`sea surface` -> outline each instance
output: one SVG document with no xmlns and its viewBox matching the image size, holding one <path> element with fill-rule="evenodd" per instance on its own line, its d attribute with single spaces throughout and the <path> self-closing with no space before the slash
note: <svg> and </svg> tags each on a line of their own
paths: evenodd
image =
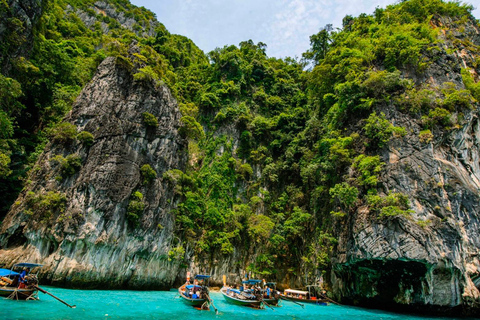
<svg viewBox="0 0 480 320">
<path fill-rule="evenodd" d="M 264 320 L 279 319 L 347 319 L 362 320 L 375 319 L 396 320 L 413 319 L 424 320 L 431 319 L 437 320 L 454 318 L 432 318 L 398 314 L 375 310 L 333 305 L 323 306 L 307 305 L 303 308 L 291 302 L 281 301 L 281 307 L 267 308 L 260 310 L 228 304 L 219 292 L 212 292 L 211 296 L 214 300 L 215 306 L 219 311 L 218 315 L 213 311 L 200 311 L 184 304 L 176 291 L 137 291 L 73 290 L 42 286 L 46 290 L 72 305 L 76 305 L 76 309 L 71 309 L 48 295 L 39 292 L 40 301 L 13 301 L 0 297 L 0 319 L 11 320 L 15 319 L 54 320 L 58 319 L 64 320 L 125 319 L 167 319 L 171 320 L 182 319 L 194 320 L 199 319 L 223 319 L 227 320 L 240 319 L 260 319 Z"/>
</svg>

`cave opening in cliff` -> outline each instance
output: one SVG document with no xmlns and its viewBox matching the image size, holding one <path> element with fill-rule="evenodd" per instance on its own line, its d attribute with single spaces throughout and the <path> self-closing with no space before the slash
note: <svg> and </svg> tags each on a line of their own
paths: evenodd
<svg viewBox="0 0 480 320">
<path fill-rule="evenodd" d="M 23 228 L 19 228 L 13 233 L 15 234 L 10 235 L 7 240 L 6 243 L 5 247 L 8 248 L 13 248 L 17 247 L 22 246 L 27 242 L 27 238 L 25 236 L 23 232 Z"/>
<path fill-rule="evenodd" d="M 416 261 L 392 260 L 374 259 L 376 260 L 364 260 L 351 264 L 342 265 L 336 272 L 337 276 L 346 284 L 343 294 L 343 298 L 344 302 L 356 305 L 360 304 L 364 306 L 375 307 L 381 306 L 385 308 L 398 309 L 401 305 L 413 304 L 420 301 L 426 288 L 426 280 L 428 269 L 428 265 L 422 262 Z"/>
</svg>

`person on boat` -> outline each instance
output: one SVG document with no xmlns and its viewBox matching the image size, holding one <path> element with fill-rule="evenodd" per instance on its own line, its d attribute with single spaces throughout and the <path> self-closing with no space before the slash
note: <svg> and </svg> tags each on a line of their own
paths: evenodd
<svg viewBox="0 0 480 320">
<path fill-rule="evenodd" d="M 269 287 L 265 285 L 265 290 L 266 298 L 270 298 L 271 291 Z"/>
<path fill-rule="evenodd" d="M 25 276 L 29 273 L 30 270 L 31 269 L 27 268 L 23 270 L 20 275 L 20 281 L 24 281 L 25 280 Z"/>
<path fill-rule="evenodd" d="M 21 273 L 19 277 L 19 283 L 18 287 L 21 288 L 25 288 L 26 284 L 26 280 L 25 278 L 29 273 L 30 269 L 29 268 L 25 268 Z"/>
</svg>

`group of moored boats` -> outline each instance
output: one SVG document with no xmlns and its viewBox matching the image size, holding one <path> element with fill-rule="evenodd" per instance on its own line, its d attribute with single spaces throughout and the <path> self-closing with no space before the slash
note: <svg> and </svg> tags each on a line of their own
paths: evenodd
<svg viewBox="0 0 480 320">
<path fill-rule="evenodd" d="M 224 275 L 224 285 L 220 291 L 224 298 L 228 303 L 255 308 L 259 308 L 278 306 L 280 300 L 285 300 L 294 302 L 303 306 L 303 303 L 310 303 L 322 305 L 327 305 L 330 299 L 327 298 L 324 293 L 319 292 L 319 286 L 307 286 L 308 291 L 292 289 L 286 289 L 283 293 L 277 290 L 274 282 L 266 282 L 256 279 L 249 279 L 244 281 L 238 286 L 227 286 Z M 217 311 L 210 296 L 208 281 L 211 276 L 205 275 L 196 275 L 193 279 L 193 283 L 190 282 L 190 276 L 188 272 L 187 277 L 187 282 L 178 289 L 179 294 L 185 303 L 202 310 L 209 310 L 210 305 Z"/>
<path fill-rule="evenodd" d="M 220 291 L 226 301 L 233 304 L 256 308 L 260 308 L 278 306 L 281 299 L 290 301 L 302 305 L 302 303 L 312 303 L 326 305 L 330 300 L 325 296 L 325 292 L 321 293 L 318 290 L 319 286 L 307 286 L 308 291 L 304 291 L 293 289 L 287 289 L 282 292 L 278 291 L 274 282 L 267 282 L 256 279 L 249 279 L 236 286 L 226 286 L 226 278 L 224 275 L 224 284 Z M 37 274 L 30 271 L 43 265 L 31 263 L 17 263 L 10 269 L 0 269 L 0 296 L 15 300 L 38 300 L 38 291 L 49 295 L 68 306 L 74 308 L 76 307 L 71 305 L 39 287 L 38 282 Z M 178 288 L 178 292 L 184 302 L 198 309 L 207 310 L 211 307 L 218 312 L 210 295 L 209 284 L 210 275 L 196 275 L 190 283 L 190 273 L 187 273 L 187 279 L 186 283 Z"/>
</svg>

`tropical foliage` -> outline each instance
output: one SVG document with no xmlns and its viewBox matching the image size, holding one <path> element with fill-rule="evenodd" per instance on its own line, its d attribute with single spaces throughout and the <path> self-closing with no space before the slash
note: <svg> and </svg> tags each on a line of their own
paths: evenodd
<svg viewBox="0 0 480 320">
<path fill-rule="evenodd" d="M 440 16 L 448 16 L 461 25 L 473 20 L 470 6 L 439 0 L 410 0 L 376 10 L 372 15 L 345 16 L 341 30 L 328 25 L 310 38 L 311 46 L 300 61 L 291 58 L 279 59 L 266 56 L 266 44 L 251 41 L 216 49 L 206 55 L 187 38 L 169 33 L 164 26 L 154 21 L 154 15 L 146 9 L 133 7 L 127 0 L 110 0 L 108 5 L 134 22 L 130 27 L 123 26 L 113 17 L 93 6 L 94 0 L 53 0 L 47 2 L 34 35 L 33 49 L 28 57 L 1 55 L 0 66 L 10 71 L 0 75 L 0 189 L 4 195 L 0 208 L 4 214 L 22 187 L 27 173 L 48 140 L 67 145 L 77 138 L 88 147 L 96 139 L 88 132 L 77 132 L 75 126 L 61 121 L 80 91 L 91 78 L 98 64 L 107 56 L 116 57 L 116 63 L 131 71 L 133 79 L 140 85 L 167 85 L 176 97 L 182 114 L 180 134 L 188 140 L 189 164 L 185 171 L 171 170 L 161 176 L 174 188 L 179 205 L 174 209 L 176 233 L 182 243 L 168 253 L 169 261 L 181 261 L 188 248 L 192 247 L 199 260 L 241 252 L 250 271 L 269 275 L 283 268 L 293 271 L 303 268 L 310 271 L 328 267 L 330 255 L 336 244 L 335 231 L 361 205 L 367 206 L 382 220 L 409 216 L 409 202 L 405 195 L 383 192 L 379 186 L 384 165 L 380 153 L 394 139 L 403 139 L 407 132 L 395 123 L 390 110 L 406 113 L 424 126 L 418 137 L 425 143 L 432 141 L 435 132 L 452 129 L 456 124 L 456 114 L 470 108 L 480 97 L 479 85 L 467 68 L 462 71 L 465 90 L 447 82 L 442 88 L 432 88 L 408 78 L 406 74 L 421 75 L 435 60 L 434 52 L 443 50 L 434 21 Z M 29 196 L 30 207 L 48 215 L 63 208 L 64 197 L 53 194 Z M 126 212 L 126 220 L 132 229 L 138 227 L 145 207 L 142 194 L 137 191 L 131 194 Z M 74 175 L 82 164 L 77 155 L 56 158 L 64 178 Z M 0 41 L 0 52 L 8 52 L 13 46 L 22 44 L 21 25 L 12 20 L 17 29 Z M 150 185 L 158 174 L 148 163 L 140 168 L 144 186 Z M 143 124 L 150 129 L 158 128 L 158 119 L 149 113 L 143 113 Z M 93 18 L 88 23 L 77 14 L 81 11 Z"/>
</svg>

